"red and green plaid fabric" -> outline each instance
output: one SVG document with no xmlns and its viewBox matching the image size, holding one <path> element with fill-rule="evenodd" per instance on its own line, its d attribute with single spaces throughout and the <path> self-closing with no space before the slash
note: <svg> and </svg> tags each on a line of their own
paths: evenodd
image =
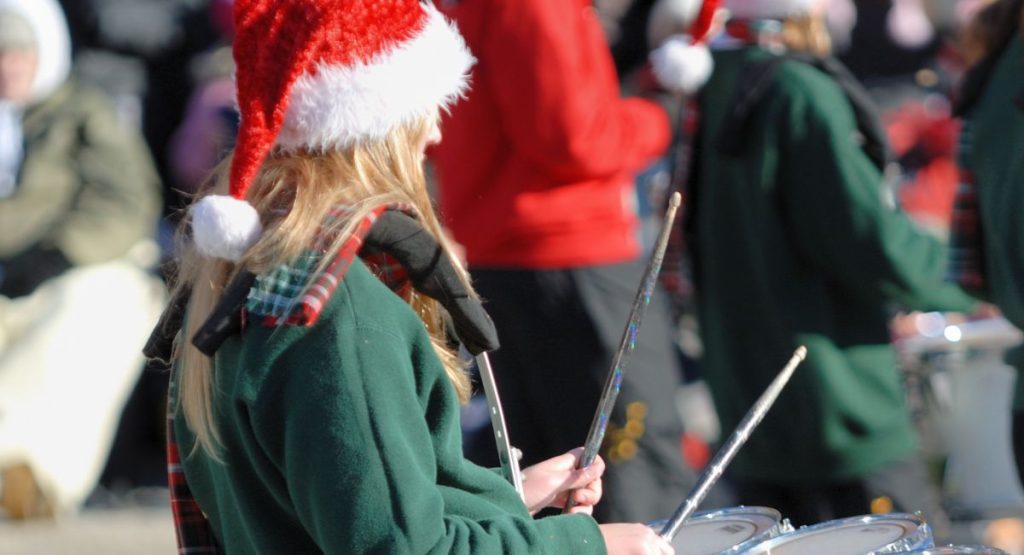
<svg viewBox="0 0 1024 555">
<path fill-rule="evenodd" d="M 315 243 L 294 262 L 257 277 L 242 314 L 247 321 L 269 326 L 290 325 L 313 326 L 356 256 L 360 256 L 375 275 L 398 295 L 408 300 L 411 287 L 405 269 L 387 253 L 361 253 L 364 239 L 384 210 L 395 209 L 411 214 L 416 213 L 410 206 L 394 204 L 380 206 L 370 212 L 357 226 L 326 267 L 310 281 L 311 275 L 319 267 L 330 241 L 327 233 L 319 234 Z M 175 371 L 171 370 L 167 419 L 167 447 L 168 481 L 179 555 L 216 554 L 220 552 L 208 520 L 193 497 L 182 468 L 179 448 L 174 433 L 174 420 L 176 412 L 176 388 Z M 350 215 L 350 209 L 339 207 L 331 211 L 328 222 L 321 226 L 321 230 L 336 229 L 335 222 Z"/>
<path fill-rule="evenodd" d="M 266 274 L 258 276 L 246 303 L 246 321 L 266 326 L 292 325 L 309 326 L 314 324 L 356 255 L 362 248 L 364 238 L 378 218 L 389 206 L 379 206 L 358 223 L 351 236 L 344 244 L 327 267 L 311 281 L 312 275 L 321 263 L 331 237 L 325 233 L 319 234 L 315 243 L 293 262 L 279 267 Z M 322 230 L 336 229 L 335 224 L 349 214 L 347 207 L 338 207 L 331 211 L 328 221 L 322 225 Z"/>
<path fill-rule="evenodd" d="M 377 207 L 359 223 L 328 266 L 310 282 L 311 274 L 316 271 L 323 259 L 324 252 L 331 241 L 327 233 L 321 233 L 314 244 L 299 256 L 297 260 L 258 277 L 248 297 L 245 310 L 247 322 L 274 327 L 281 325 L 311 326 L 316 322 L 323 308 L 337 287 L 352 261 L 362 248 L 364 239 L 380 215 L 386 210 L 400 210 L 410 214 L 415 214 L 411 207 L 396 204 Z M 375 253 L 362 258 L 382 281 L 402 296 L 407 299 L 408 287 L 405 271 L 390 257 L 384 254 Z M 348 207 L 338 207 L 331 211 L 328 222 L 321 226 L 323 230 L 337 229 L 335 224 L 349 215 Z"/>
<path fill-rule="evenodd" d="M 167 466 L 170 500 L 179 554 L 183 555 L 198 554 L 216 554 L 220 552 L 207 518 L 198 505 L 187 483 L 181 464 L 180 452 L 175 438 L 174 423 L 176 412 L 176 385 L 174 366 L 171 367 L 167 414 Z"/>
<path fill-rule="evenodd" d="M 970 120 L 965 120 L 961 129 L 959 146 L 960 178 L 956 192 L 951 222 L 950 259 L 947 278 L 957 283 L 965 290 L 976 295 L 983 296 L 987 288 L 984 269 L 982 234 L 975 180 L 970 163 L 970 154 L 972 146 L 972 128 Z"/>
</svg>

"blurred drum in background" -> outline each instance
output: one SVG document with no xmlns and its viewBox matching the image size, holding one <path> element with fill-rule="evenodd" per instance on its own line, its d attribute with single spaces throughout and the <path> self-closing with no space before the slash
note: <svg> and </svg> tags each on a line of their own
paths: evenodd
<svg viewBox="0 0 1024 555">
<path fill-rule="evenodd" d="M 781 515 L 775 508 L 753 507 L 735 507 L 711 511 L 697 512 L 683 524 L 673 541 L 673 545 L 676 555 L 731 555 L 744 553 L 763 542 L 792 531 L 792 527 L 787 520 L 783 520 Z M 668 520 L 663 520 L 649 523 L 650 528 L 660 532 Z"/>
<path fill-rule="evenodd" d="M 927 449 L 930 437 L 934 454 L 948 457 L 942 486 L 946 503 L 954 513 L 963 517 L 980 518 L 1024 510 L 1024 493 L 1016 470 L 1011 441 L 1011 408 L 1016 372 L 1002 360 L 1006 350 L 1020 344 L 1024 335 L 1002 318 L 997 318 L 950 324 L 941 313 L 916 315 L 918 334 L 897 340 L 896 344 L 904 358 L 911 406 L 920 408 L 924 413 L 922 427 L 935 429 L 922 431 Z"/>
<path fill-rule="evenodd" d="M 1006 555 L 1006 552 L 995 548 L 975 545 L 969 546 L 959 546 L 949 545 L 951 546 L 933 547 L 906 553 L 908 555 L 912 554 L 917 555 Z"/>
<path fill-rule="evenodd" d="M 874 555 L 904 553 L 932 547 L 933 541 L 931 532 L 924 520 L 918 516 L 900 513 L 892 513 L 840 519 L 804 527 L 762 543 L 743 553 L 750 555 L 820 555 L 826 553 L 830 555 Z"/>
</svg>

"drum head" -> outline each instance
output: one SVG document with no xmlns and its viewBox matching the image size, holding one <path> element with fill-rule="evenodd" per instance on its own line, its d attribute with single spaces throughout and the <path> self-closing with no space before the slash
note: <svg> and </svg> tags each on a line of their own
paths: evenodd
<svg viewBox="0 0 1024 555">
<path fill-rule="evenodd" d="M 738 553 L 751 546 L 771 538 L 783 532 L 780 513 L 773 509 L 762 507 L 738 507 L 697 513 L 681 526 L 673 542 L 676 555 L 711 555 L 723 553 Z M 660 521 L 649 525 L 659 533 L 666 521 Z"/>
<path fill-rule="evenodd" d="M 921 518 L 907 514 L 888 514 L 842 519 L 806 527 L 760 544 L 749 551 L 750 555 L 816 555 L 824 553 L 831 555 L 855 555 L 899 553 L 932 546 L 930 531 Z"/>
</svg>

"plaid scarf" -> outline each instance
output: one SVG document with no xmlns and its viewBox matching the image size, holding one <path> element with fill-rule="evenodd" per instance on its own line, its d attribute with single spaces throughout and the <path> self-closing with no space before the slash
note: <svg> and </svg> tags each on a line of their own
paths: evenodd
<svg viewBox="0 0 1024 555">
<path fill-rule="evenodd" d="M 355 228 L 322 271 L 315 275 L 333 239 L 332 232 L 352 211 L 346 207 L 335 207 L 321 226 L 313 245 L 299 256 L 297 260 L 258 277 L 249 295 L 243 315 L 243 327 L 246 320 L 272 327 L 283 325 L 308 327 L 314 325 L 357 254 L 377 277 L 398 295 L 407 300 L 412 289 L 405 270 L 393 257 L 385 253 L 361 253 L 363 242 L 373 225 L 385 210 L 394 209 L 416 214 L 410 206 L 396 204 L 377 207 L 356 224 Z M 169 399 L 167 413 L 167 466 L 171 505 L 179 554 L 221 554 L 207 518 L 196 501 L 187 482 L 181 463 L 181 456 L 174 429 L 177 396 L 175 370 L 172 365 L 170 373 Z"/>
<path fill-rule="evenodd" d="M 259 325 L 274 327 L 281 325 L 310 326 L 316 323 L 322 310 L 333 294 L 356 254 L 362 249 L 364 239 L 381 214 L 387 209 L 397 209 L 413 214 L 411 207 L 395 205 L 378 207 L 357 224 L 351 235 L 343 244 L 333 259 L 324 270 L 314 277 L 333 238 L 332 230 L 349 216 L 350 210 L 346 207 L 337 207 L 331 211 L 326 222 L 321 227 L 314 244 L 300 255 L 297 260 L 258 277 L 249 295 L 245 309 L 246 317 L 256 317 Z M 406 300 L 409 287 L 404 270 L 388 255 L 373 255 L 364 259 L 379 278 Z"/>
<path fill-rule="evenodd" d="M 965 119 L 961 129 L 958 155 L 960 168 L 960 177 L 955 196 L 951 223 L 950 258 L 947 274 L 947 279 L 958 284 L 966 291 L 976 296 L 982 296 L 988 287 L 984 272 L 983 241 L 975 180 L 970 161 L 970 155 L 973 147 L 972 126 L 970 119 Z"/>
</svg>

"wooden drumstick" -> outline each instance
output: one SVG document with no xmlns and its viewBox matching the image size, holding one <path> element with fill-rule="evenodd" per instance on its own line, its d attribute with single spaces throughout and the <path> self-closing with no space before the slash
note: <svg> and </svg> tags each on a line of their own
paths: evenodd
<svg viewBox="0 0 1024 555">
<path fill-rule="evenodd" d="M 584 451 L 577 464 L 577 468 L 585 468 L 592 464 L 598 455 L 616 399 L 619 394 L 627 360 L 635 349 L 638 332 L 646 308 L 650 301 L 661 267 L 676 214 L 682 202 L 682 198 L 680 192 L 674 192 L 670 198 L 666 214 L 653 251 L 631 309 L 628 322 L 605 383 L 603 393 L 601 397 L 584 446 Z M 570 491 L 564 512 L 568 512 L 575 504 Z"/>
<path fill-rule="evenodd" d="M 805 346 L 800 346 L 780 373 L 769 385 L 745 416 L 726 443 L 715 455 L 686 499 L 678 508 L 662 529 L 660 535 L 669 542 L 673 540 L 684 522 L 692 515 L 740 449 L 749 438 L 752 432 L 765 416 L 791 377 L 798 365 L 806 358 L 807 350 Z"/>
</svg>

